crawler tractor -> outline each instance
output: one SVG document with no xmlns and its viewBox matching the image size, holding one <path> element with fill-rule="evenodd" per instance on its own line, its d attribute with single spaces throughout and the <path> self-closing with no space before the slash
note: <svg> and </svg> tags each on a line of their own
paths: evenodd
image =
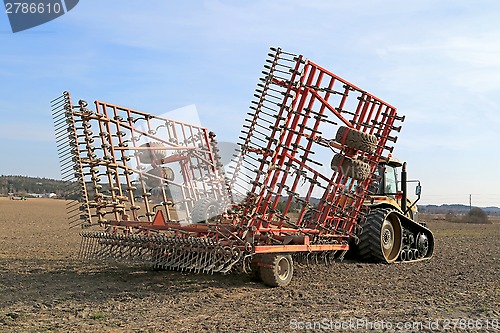
<svg viewBox="0 0 500 333">
<path fill-rule="evenodd" d="M 358 233 L 359 243 L 352 246 L 352 251 L 358 259 L 374 262 L 389 263 L 400 261 L 413 261 L 427 259 L 432 256 L 434 240 L 432 232 L 422 223 L 418 223 L 418 212 L 416 204 L 420 197 L 421 189 L 420 181 L 407 181 L 406 163 L 402 163 L 390 155 L 387 159 L 382 159 L 376 172 L 380 177 L 380 181 L 373 184 L 373 193 L 365 201 L 368 211 L 364 222 L 360 224 L 361 229 Z M 417 182 L 416 190 L 417 200 L 413 202 L 407 198 L 407 182 Z M 400 183 L 397 180 L 398 170 L 396 169 L 402 167 Z M 398 184 L 402 184 L 399 190 Z"/>
<path fill-rule="evenodd" d="M 82 100 L 74 105 L 68 92 L 52 101 L 53 113 L 63 176 L 75 199 L 67 202 L 71 223 L 83 227 L 80 254 L 84 259 L 125 261 L 151 265 L 156 268 L 208 273 L 242 271 L 270 286 L 285 286 L 291 282 L 295 263 L 304 264 L 342 260 L 347 253 L 361 260 L 386 263 L 430 259 L 433 251 L 433 234 L 424 225 L 417 223 L 416 204 L 407 199 L 406 166 L 390 156 L 404 117 L 397 114 L 396 108 L 302 56 L 271 48 L 238 144 L 231 163 L 224 168 L 214 133 L 205 128 L 100 101 L 91 108 Z M 393 170 L 403 167 L 400 190 Z"/>
</svg>

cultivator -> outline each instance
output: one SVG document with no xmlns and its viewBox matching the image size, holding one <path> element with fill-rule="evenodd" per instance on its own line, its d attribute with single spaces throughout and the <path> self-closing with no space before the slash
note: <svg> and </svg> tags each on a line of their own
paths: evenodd
<svg viewBox="0 0 500 333">
<path fill-rule="evenodd" d="M 380 179 L 375 173 L 379 164 L 394 148 L 389 144 L 397 139 L 393 134 L 402 128 L 394 124 L 405 119 L 398 116 L 394 107 L 301 56 L 272 48 L 253 101 L 229 175 L 225 178 L 214 135 L 204 128 L 97 101 L 92 111 L 83 100 L 74 107 L 68 92 L 52 102 L 62 164 L 63 175 L 79 198 L 68 203 L 72 223 L 85 227 L 80 253 L 84 258 L 136 261 L 161 268 L 202 272 L 228 272 L 235 268 L 248 272 L 258 272 L 267 285 L 286 285 L 293 271 L 292 258 L 300 262 L 330 262 L 344 255 L 366 214 L 365 200 L 371 192 L 371 185 Z M 181 181 L 174 180 L 180 174 Z"/>
</svg>

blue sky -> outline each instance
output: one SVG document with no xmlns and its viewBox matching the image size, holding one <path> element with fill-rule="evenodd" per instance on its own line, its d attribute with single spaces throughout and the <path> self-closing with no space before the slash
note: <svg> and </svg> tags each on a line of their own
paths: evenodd
<svg viewBox="0 0 500 333">
<path fill-rule="evenodd" d="M 500 180 L 496 173 L 500 160 L 500 23 L 500 5 L 499 1 L 423 0 L 410 2 L 393 0 L 309 1 L 280 0 L 276 1 L 234 1 L 224 0 L 179 2 L 152 0 L 146 2 L 109 0 L 99 2 L 82 0 L 71 12 L 36 28 L 13 34 L 5 13 L 0 13 L 0 74 L 3 81 L 0 96 L 0 147 L 2 154 L 0 173 L 59 178 L 59 168 L 50 113 L 50 100 L 67 89 L 75 99 L 102 100 L 157 114 L 195 103 L 202 124 L 216 132 L 220 141 L 236 141 L 270 46 L 279 46 L 288 51 L 301 54 L 394 105 L 407 117 L 394 154 L 409 163 L 410 178 L 419 178 L 423 184 L 423 203 L 467 203 L 472 193 L 472 204 L 481 206 L 500 205 Z"/>
</svg>

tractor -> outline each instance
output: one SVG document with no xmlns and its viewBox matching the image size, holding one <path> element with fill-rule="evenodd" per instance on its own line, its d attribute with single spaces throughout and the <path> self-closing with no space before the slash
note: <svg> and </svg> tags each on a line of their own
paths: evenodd
<svg viewBox="0 0 500 333">
<path fill-rule="evenodd" d="M 418 209 L 416 204 L 421 194 L 421 185 L 419 180 L 407 181 L 407 165 L 390 155 L 387 159 L 382 160 L 375 174 L 380 177 L 380 181 L 372 184 L 374 194 L 369 196 L 365 202 L 368 212 L 363 222 L 359 224 L 358 243 L 353 246 L 353 251 L 358 258 L 365 261 L 385 263 L 392 263 L 398 261 L 415 261 L 431 257 L 433 252 L 434 237 L 431 231 L 426 227 L 425 223 L 418 223 Z M 417 183 L 415 189 L 416 201 L 409 200 L 407 191 L 409 182 Z M 401 173 L 401 181 L 396 177 Z M 402 172 L 397 172 L 400 167 Z"/>
</svg>

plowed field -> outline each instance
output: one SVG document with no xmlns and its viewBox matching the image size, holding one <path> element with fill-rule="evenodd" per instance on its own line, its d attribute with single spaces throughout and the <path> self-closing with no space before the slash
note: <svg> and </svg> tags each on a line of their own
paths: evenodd
<svg viewBox="0 0 500 333">
<path fill-rule="evenodd" d="M 456 224 L 440 221 L 430 221 L 428 225 L 436 236 L 435 255 L 430 261 L 389 265 L 346 262 L 297 268 L 291 285 L 285 288 L 267 288 L 242 274 L 206 275 L 165 271 L 155 272 L 146 267 L 84 262 L 78 261 L 79 229 L 68 229 L 63 201 L 46 199 L 32 199 L 17 202 L 0 197 L 0 332 L 257 332 L 372 331 L 431 331 L 462 332 L 479 330 L 494 332 L 500 330 L 500 224 L 480 225 Z"/>
</svg>

